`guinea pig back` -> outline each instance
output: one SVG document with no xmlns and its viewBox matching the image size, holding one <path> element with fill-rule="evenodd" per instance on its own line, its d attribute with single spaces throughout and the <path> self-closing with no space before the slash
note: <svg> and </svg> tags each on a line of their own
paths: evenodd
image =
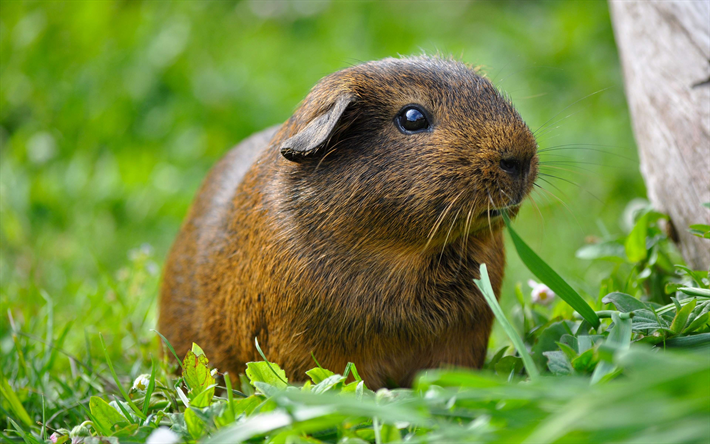
<svg viewBox="0 0 710 444">
<path fill-rule="evenodd" d="M 341 372 L 348 361 L 354 362 L 369 388 L 410 385 L 417 370 L 448 365 L 478 367 L 482 366 L 494 317 L 474 283 L 480 264 L 486 262 L 494 289 L 499 295 L 505 260 L 500 211 L 515 212 L 537 178 L 537 145 L 533 135 L 509 101 L 489 81 L 461 62 L 437 58 L 415 57 L 371 62 L 341 70 L 320 80 L 287 122 L 254 135 L 231 150 L 212 170 L 199 191 L 168 258 L 161 287 L 159 328 L 180 355 L 196 341 L 220 371 L 243 372 L 247 362 L 260 359 L 253 342 L 256 336 L 267 357 L 282 366 L 291 380 L 305 380 L 305 371 L 314 366 L 310 353 L 326 368 Z"/>
</svg>

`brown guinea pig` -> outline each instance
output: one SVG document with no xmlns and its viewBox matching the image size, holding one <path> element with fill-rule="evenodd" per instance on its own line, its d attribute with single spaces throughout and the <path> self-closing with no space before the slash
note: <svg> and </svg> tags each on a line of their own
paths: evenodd
<svg viewBox="0 0 710 444">
<path fill-rule="evenodd" d="M 486 262 L 495 292 L 499 294 L 505 261 L 500 210 L 515 212 L 537 177 L 537 145 L 533 135 L 509 101 L 485 78 L 463 63 L 439 58 L 415 57 L 369 62 L 328 75 L 317 84 L 287 122 L 253 135 L 234 148 L 214 167 L 200 189 L 167 260 L 161 291 L 159 330 L 181 354 L 195 341 L 220 371 L 243 372 L 247 362 L 260 359 L 253 342 L 256 336 L 267 357 L 283 367 L 291 380 L 303 380 L 314 365 L 311 352 L 324 368 L 341 371 L 351 360 L 369 387 L 409 386 L 418 370 L 448 365 L 479 368 L 483 363 L 494 316 L 474 283 L 480 264 Z"/>
</svg>

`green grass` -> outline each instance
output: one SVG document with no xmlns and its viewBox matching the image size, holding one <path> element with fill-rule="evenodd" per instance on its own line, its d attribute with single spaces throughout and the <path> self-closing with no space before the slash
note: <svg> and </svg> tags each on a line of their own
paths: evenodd
<svg viewBox="0 0 710 444">
<path fill-rule="evenodd" d="M 134 360 L 131 372 L 120 374 L 114 369 L 114 357 L 130 350 L 131 346 L 111 352 L 99 334 L 103 356 L 92 358 L 89 343 L 85 360 L 66 354 L 62 345 L 71 324 L 55 333 L 52 300 L 46 297 L 46 318 L 38 321 L 45 335 L 36 338 L 14 323 L 11 329 L 14 348 L 2 359 L 1 405 L 6 425 L 2 435 L 7 441 L 39 443 L 51 435 L 55 441 L 93 442 L 96 437 L 111 437 L 124 442 L 146 442 L 159 427 L 170 428 L 172 440 L 188 442 L 357 442 L 593 442 L 702 442 L 710 432 L 710 398 L 708 394 L 710 335 L 710 283 L 707 272 L 692 271 L 679 264 L 671 274 L 657 265 L 674 258 L 675 252 L 656 223 L 649 223 L 648 211 L 637 214 L 637 226 L 642 226 L 647 260 L 636 262 L 627 257 L 602 283 L 604 298 L 585 301 L 601 321 L 597 328 L 577 314 L 551 316 L 557 310 L 532 299 L 517 287 L 517 302 L 510 314 L 503 313 L 491 289 L 484 264 L 478 284 L 514 347 L 507 345 L 490 353 L 483 371 L 444 369 L 421 372 L 412 389 L 370 391 L 351 363 L 339 374 L 316 365 L 307 373 L 311 380 L 302 386 L 288 383 L 289 376 L 273 361 L 250 362 L 237 390 L 232 383 L 233 374 L 217 380 L 203 351 L 196 344 L 179 366 L 167 358 L 175 352 L 166 344 L 162 359 Z M 151 276 L 145 251 L 135 254 L 127 276 Z M 634 295 L 622 292 L 634 286 L 615 287 L 613 282 L 620 274 L 629 277 L 647 292 Z M 665 305 L 651 297 L 653 284 L 660 285 L 671 302 Z M 530 267 L 540 267 L 544 260 L 524 250 Z M 138 287 L 108 282 L 108 288 L 125 288 L 127 297 Z M 614 240 L 622 245 L 639 234 L 633 231 L 628 237 Z M 60 363 L 69 359 L 68 371 Z M 126 354 L 118 359 L 126 365 Z"/>
<path fill-rule="evenodd" d="M 532 442 L 579 441 L 697 442 L 709 436 L 707 271 L 688 270 L 661 230 L 662 215 L 645 210 L 644 197 L 606 2 L 293 3 L 281 1 L 271 13 L 255 2 L 3 2 L 0 8 L 0 431 L 7 442 L 42 442 L 58 430 L 86 438 L 113 435 L 123 442 L 144 442 L 159 424 L 171 426 L 182 440 L 301 442 L 388 442 L 402 438 L 417 442 L 487 441 Z M 154 332 L 160 267 L 194 193 L 209 167 L 231 146 L 253 132 L 285 120 L 318 78 L 354 62 L 423 51 L 455 55 L 478 66 L 511 98 L 532 129 L 539 129 L 541 156 L 549 163 L 539 189 L 513 225 L 520 241 L 569 286 L 602 322 L 595 328 L 558 297 L 549 306 L 532 301 L 525 283 L 540 266 L 514 254 L 519 243 L 508 242 L 509 264 L 500 302 L 507 331 L 496 326 L 484 372 L 437 370 L 422 374 L 414 389 L 373 393 L 358 381 L 357 369 L 313 369 L 308 387 L 284 387 L 269 366 L 254 364 L 248 376 L 233 375 L 224 382 L 232 391 L 199 385 L 159 353 L 161 340 Z M 523 365 L 521 341 L 541 376 L 531 381 Z M 202 368 L 193 367 L 193 373 L 208 379 Z M 508 336 L 516 332 L 517 351 Z"/>
</svg>

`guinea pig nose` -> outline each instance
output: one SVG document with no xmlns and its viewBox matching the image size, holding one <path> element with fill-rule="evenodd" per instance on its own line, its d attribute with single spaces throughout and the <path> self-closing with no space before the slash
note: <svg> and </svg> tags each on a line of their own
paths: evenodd
<svg viewBox="0 0 710 444">
<path fill-rule="evenodd" d="M 523 162 L 518 159 L 514 158 L 502 158 L 500 161 L 500 168 L 505 172 L 510 175 L 514 177 L 519 177 L 522 173 L 522 166 Z"/>
</svg>

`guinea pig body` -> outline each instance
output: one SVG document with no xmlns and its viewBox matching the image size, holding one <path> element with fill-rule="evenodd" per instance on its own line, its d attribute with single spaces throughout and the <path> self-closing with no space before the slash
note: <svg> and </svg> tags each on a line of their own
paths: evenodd
<svg viewBox="0 0 710 444">
<path fill-rule="evenodd" d="M 505 261 L 500 215 L 502 208 L 514 213 L 531 188 L 537 173 L 536 143 L 531 132 L 510 103 L 487 80 L 462 63 L 435 58 L 419 57 L 372 62 L 342 70 L 321 80 L 287 122 L 254 135 L 230 151 L 212 170 L 197 196 L 166 263 L 161 293 L 159 329 L 181 354 L 196 341 L 221 371 L 243 372 L 246 362 L 260 359 L 253 344 L 256 336 L 267 357 L 282 366 L 291 380 L 303 380 L 315 357 L 323 367 L 339 372 L 352 360 L 369 387 L 408 386 L 418 370 L 446 365 L 481 367 L 494 317 L 473 281 L 482 262 L 487 265 L 495 293 L 499 293 Z"/>
</svg>

